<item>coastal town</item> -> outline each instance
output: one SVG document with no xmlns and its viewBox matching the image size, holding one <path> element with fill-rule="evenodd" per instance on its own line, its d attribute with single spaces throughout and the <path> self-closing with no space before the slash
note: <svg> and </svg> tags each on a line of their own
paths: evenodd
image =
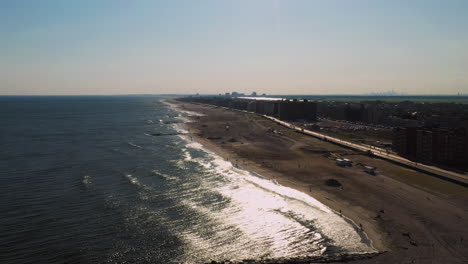
<svg viewBox="0 0 468 264">
<path fill-rule="evenodd" d="M 468 264 L 468 0 L 379 1 L 367 0 L 278 0 L 116 1 L 0 0 L 0 125 L 0 264 L 44 263 L 53 264 L 73 263 L 262 264 Z"/>
<path fill-rule="evenodd" d="M 186 100 L 246 111 L 273 117 L 286 121 L 313 131 L 318 132 L 355 143 L 384 149 L 390 153 L 399 155 L 417 163 L 439 166 L 465 174 L 468 169 L 468 104 L 454 103 L 430 103 L 406 101 L 398 102 L 371 101 L 359 102 L 323 101 L 297 98 L 289 99 L 278 97 L 271 97 L 257 96 L 255 92 L 249 97 L 234 91 L 231 95 L 227 93 L 223 96 L 187 97 Z"/>
<path fill-rule="evenodd" d="M 416 140 L 416 144 L 428 144 L 425 151 L 440 151 L 432 145 L 444 143 L 436 146 L 457 153 L 452 155 L 463 155 L 450 148 L 452 137 L 460 139 L 457 145 L 466 144 L 466 127 L 455 125 L 451 127 L 441 123 L 432 127 L 414 124 L 433 122 L 435 114 L 426 113 L 418 115 L 421 119 L 400 118 L 399 123 L 373 123 L 356 117 L 370 112 L 355 109 L 371 109 L 375 103 L 335 102 L 296 98 L 247 96 L 246 95 L 196 96 L 179 97 L 171 101 L 181 110 L 199 113 L 192 117 L 192 121 L 185 124 L 192 137 L 232 163 L 234 167 L 247 169 L 268 177 L 274 182 L 309 194 L 341 215 L 352 220 L 358 229 L 365 233 L 379 254 L 364 257 L 358 254 L 347 260 L 341 259 L 338 263 L 354 260 L 358 263 L 464 263 L 468 258 L 464 252 L 468 230 L 466 224 L 468 206 L 466 202 L 468 177 L 463 163 L 440 164 L 434 159 L 421 161 L 417 156 L 404 155 L 402 144 L 415 144 L 413 139 L 402 142 L 402 131 L 455 131 L 442 134 L 447 138 L 444 142 L 438 139 L 431 142 Z M 400 107 L 419 103 L 403 104 L 379 102 L 380 107 L 395 107 L 394 115 L 404 112 Z M 343 115 L 331 115 L 337 111 L 323 110 L 342 107 Z M 287 260 L 283 263 L 308 263 L 312 260 Z M 412 106 L 417 108 L 438 109 L 438 106 Z M 452 117 L 463 119 L 466 115 L 460 114 Z M 407 127 L 397 125 L 407 121 Z M 466 106 L 457 105 L 453 107 L 464 109 Z M 397 120 L 393 117 L 386 120 Z"/>
</svg>

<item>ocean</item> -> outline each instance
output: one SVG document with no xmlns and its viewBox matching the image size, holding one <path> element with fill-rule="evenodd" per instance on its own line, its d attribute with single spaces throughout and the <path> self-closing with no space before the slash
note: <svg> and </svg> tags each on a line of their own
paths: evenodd
<svg viewBox="0 0 468 264">
<path fill-rule="evenodd" d="M 173 135 L 186 132 L 183 126 L 194 113 L 182 111 L 164 101 L 163 96 L 3 96 L 0 100 L 0 263 L 195 263 L 212 261 L 309 256 L 333 254 L 375 252 L 366 238 L 353 223 L 306 194 L 277 184 L 265 177 L 235 166 L 185 135 Z"/>
</svg>

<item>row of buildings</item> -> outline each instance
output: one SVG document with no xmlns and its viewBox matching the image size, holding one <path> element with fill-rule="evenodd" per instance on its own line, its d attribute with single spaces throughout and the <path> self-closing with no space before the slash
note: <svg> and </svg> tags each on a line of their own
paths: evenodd
<svg viewBox="0 0 468 264">
<path fill-rule="evenodd" d="M 400 155 L 419 162 L 426 163 L 433 163 L 454 166 L 468 166 L 468 130 L 465 128 L 435 128 L 413 127 L 409 127 L 407 128 L 394 128 L 393 150 Z"/>
<path fill-rule="evenodd" d="M 227 107 L 233 107 L 239 109 L 250 111 L 274 116 L 281 115 L 283 119 L 315 119 L 317 116 L 321 118 L 379 125 L 390 127 L 447 127 L 454 128 L 463 127 L 468 128 L 468 104 L 452 103 L 429 103 L 409 101 L 396 102 L 376 101 L 351 102 L 337 101 L 318 101 L 291 99 L 257 97 L 254 91 L 250 97 L 246 97 L 242 94 L 235 92 L 230 93 L 226 93 L 226 96 L 212 96 L 190 97 L 191 100 L 200 100 Z M 286 113 L 291 113 L 294 112 L 294 116 L 288 117 Z M 280 103 L 283 111 L 280 113 Z"/>
<path fill-rule="evenodd" d="M 402 116 L 398 115 L 398 107 L 392 104 L 375 102 L 363 103 L 337 102 L 318 102 L 318 113 L 319 117 L 330 119 L 373 124 L 391 126 L 420 126 L 423 122 L 412 117 Z"/>
<path fill-rule="evenodd" d="M 257 97 L 206 97 L 191 97 L 180 100 L 193 101 L 208 104 L 243 110 L 271 116 L 290 121 L 301 120 L 314 121 L 318 116 L 323 118 L 382 125 L 393 128 L 393 134 L 392 147 L 393 151 L 407 158 L 418 162 L 440 164 L 451 166 L 468 167 L 468 106 L 457 104 L 429 104 L 410 102 L 391 103 L 385 102 L 371 102 L 357 103 L 347 102 L 311 101 L 307 100 Z"/>
<path fill-rule="evenodd" d="M 357 103 L 353 102 L 322 101 L 318 103 L 317 112 L 319 117 L 330 119 L 341 120 L 389 126 L 390 127 L 420 127 L 424 126 L 437 127 L 452 127 L 450 128 L 464 127 L 468 128 L 468 104 L 444 103 L 420 103 L 407 101 L 401 102 L 389 102 L 375 101 L 361 102 Z"/>
<path fill-rule="evenodd" d="M 235 98 L 217 97 L 190 97 L 180 99 L 185 100 L 202 103 L 248 111 L 266 115 L 276 117 L 282 120 L 304 120 L 313 121 L 317 119 L 317 103 L 312 101 L 295 99 L 270 98 L 262 97 L 239 97 Z"/>
<path fill-rule="evenodd" d="M 393 135 L 392 146 L 393 150 L 400 155 L 417 162 L 437 164 L 460 167 L 468 167 L 468 105 L 453 103 L 422 103 L 408 101 L 400 102 L 384 102 L 375 101 L 358 103 L 346 102 L 318 102 L 318 115 L 323 118 L 381 125 L 393 128 Z"/>
</svg>

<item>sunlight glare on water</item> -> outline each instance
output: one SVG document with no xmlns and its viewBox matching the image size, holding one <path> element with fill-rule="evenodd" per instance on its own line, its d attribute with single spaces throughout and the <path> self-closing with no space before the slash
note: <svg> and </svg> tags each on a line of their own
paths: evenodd
<svg viewBox="0 0 468 264">
<path fill-rule="evenodd" d="M 207 210 L 205 213 L 220 226 L 236 229 L 237 236 L 226 239 L 226 233 L 221 230 L 212 234 L 209 238 L 201 239 L 192 234 L 185 237 L 193 247 L 194 252 L 201 248 L 208 249 L 213 259 L 225 259 L 294 257 L 341 253 L 358 253 L 371 252 L 375 251 L 368 243 L 364 234 L 360 234 L 354 224 L 311 197 L 303 193 L 287 187 L 282 186 L 264 177 L 234 166 L 200 144 L 192 141 L 186 136 L 181 136 L 185 141 L 185 148 L 182 156 L 185 163 L 196 164 L 204 173 L 208 174 L 210 179 L 217 178 L 216 182 L 208 181 L 202 187 L 228 201 L 228 205 L 219 210 L 211 211 L 198 204 L 191 204 L 192 208 L 200 211 Z M 190 153 L 198 153 L 199 158 L 194 158 Z"/>
<path fill-rule="evenodd" d="M 375 252 L 357 232 L 356 226 L 311 197 L 296 190 L 279 185 L 265 177 L 234 166 L 186 135 L 174 136 L 175 133 L 187 133 L 182 122 L 188 122 L 196 113 L 184 112 L 162 103 L 162 98 L 155 96 L 104 96 L 100 97 L 27 97 L 1 98 L 2 132 L 6 135 L 0 159 L 0 212 L 0 259 L 5 263 L 163 263 L 179 262 L 197 263 L 215 260 L 234 260 L 368 252 Z"/>
</svg>

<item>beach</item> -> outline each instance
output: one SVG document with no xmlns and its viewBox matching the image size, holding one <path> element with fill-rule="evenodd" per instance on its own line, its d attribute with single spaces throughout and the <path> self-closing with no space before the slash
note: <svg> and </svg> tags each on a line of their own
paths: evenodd
<svg viewBox="0 0 468 264">
<path fill-rule="evenodd" d="M 191 137 L 237 166 L 253 171 L 282 185 L 293 188 L 309 195 L 351 220 L 365 233 L 372 242 L 372 246 L 382 254 L 369 259 L 361 259 L 358 263 L 468 263 L 467 243 L 468 231 L 468 192 L 467 188 L 382 160 L 370 157 L 362 153 L 292 131 L 260 116 L 217 107 L 170 100 L 180 109 L 203 114 L 190 117 L 192 122 L 184 123 Z M 337 156 L 347 158 L 353 162 L 353 167 L 341 167 L 334 164 Z M 373 176 L 363 171 L 363 166 L 376 167 L 377 174 Z"/>
<path fill-rule="evenodd" d="M 233 262 L 252 258 L 257 261 L 302 259 L 330 260 L 330 256 L 339 259 L 369 258 L 375 255 L 375 250 L 362 240 L 362 232 L 356 232 L 356 226 L 308 195 L 245 169 L 239 163 L 237 167 L 210 149 L 190 138 L 183 126 L 196 113 L 179 111 L 163 103 L 164 98 L 157 96 L 145 96 L 59 97 L 44 97 L 1 98 L 5 139 L 1 162 L 0 209 L 3 213 L 0 219 L 0 259 L 5 263 L 185 263 Z"/>
</svg>

